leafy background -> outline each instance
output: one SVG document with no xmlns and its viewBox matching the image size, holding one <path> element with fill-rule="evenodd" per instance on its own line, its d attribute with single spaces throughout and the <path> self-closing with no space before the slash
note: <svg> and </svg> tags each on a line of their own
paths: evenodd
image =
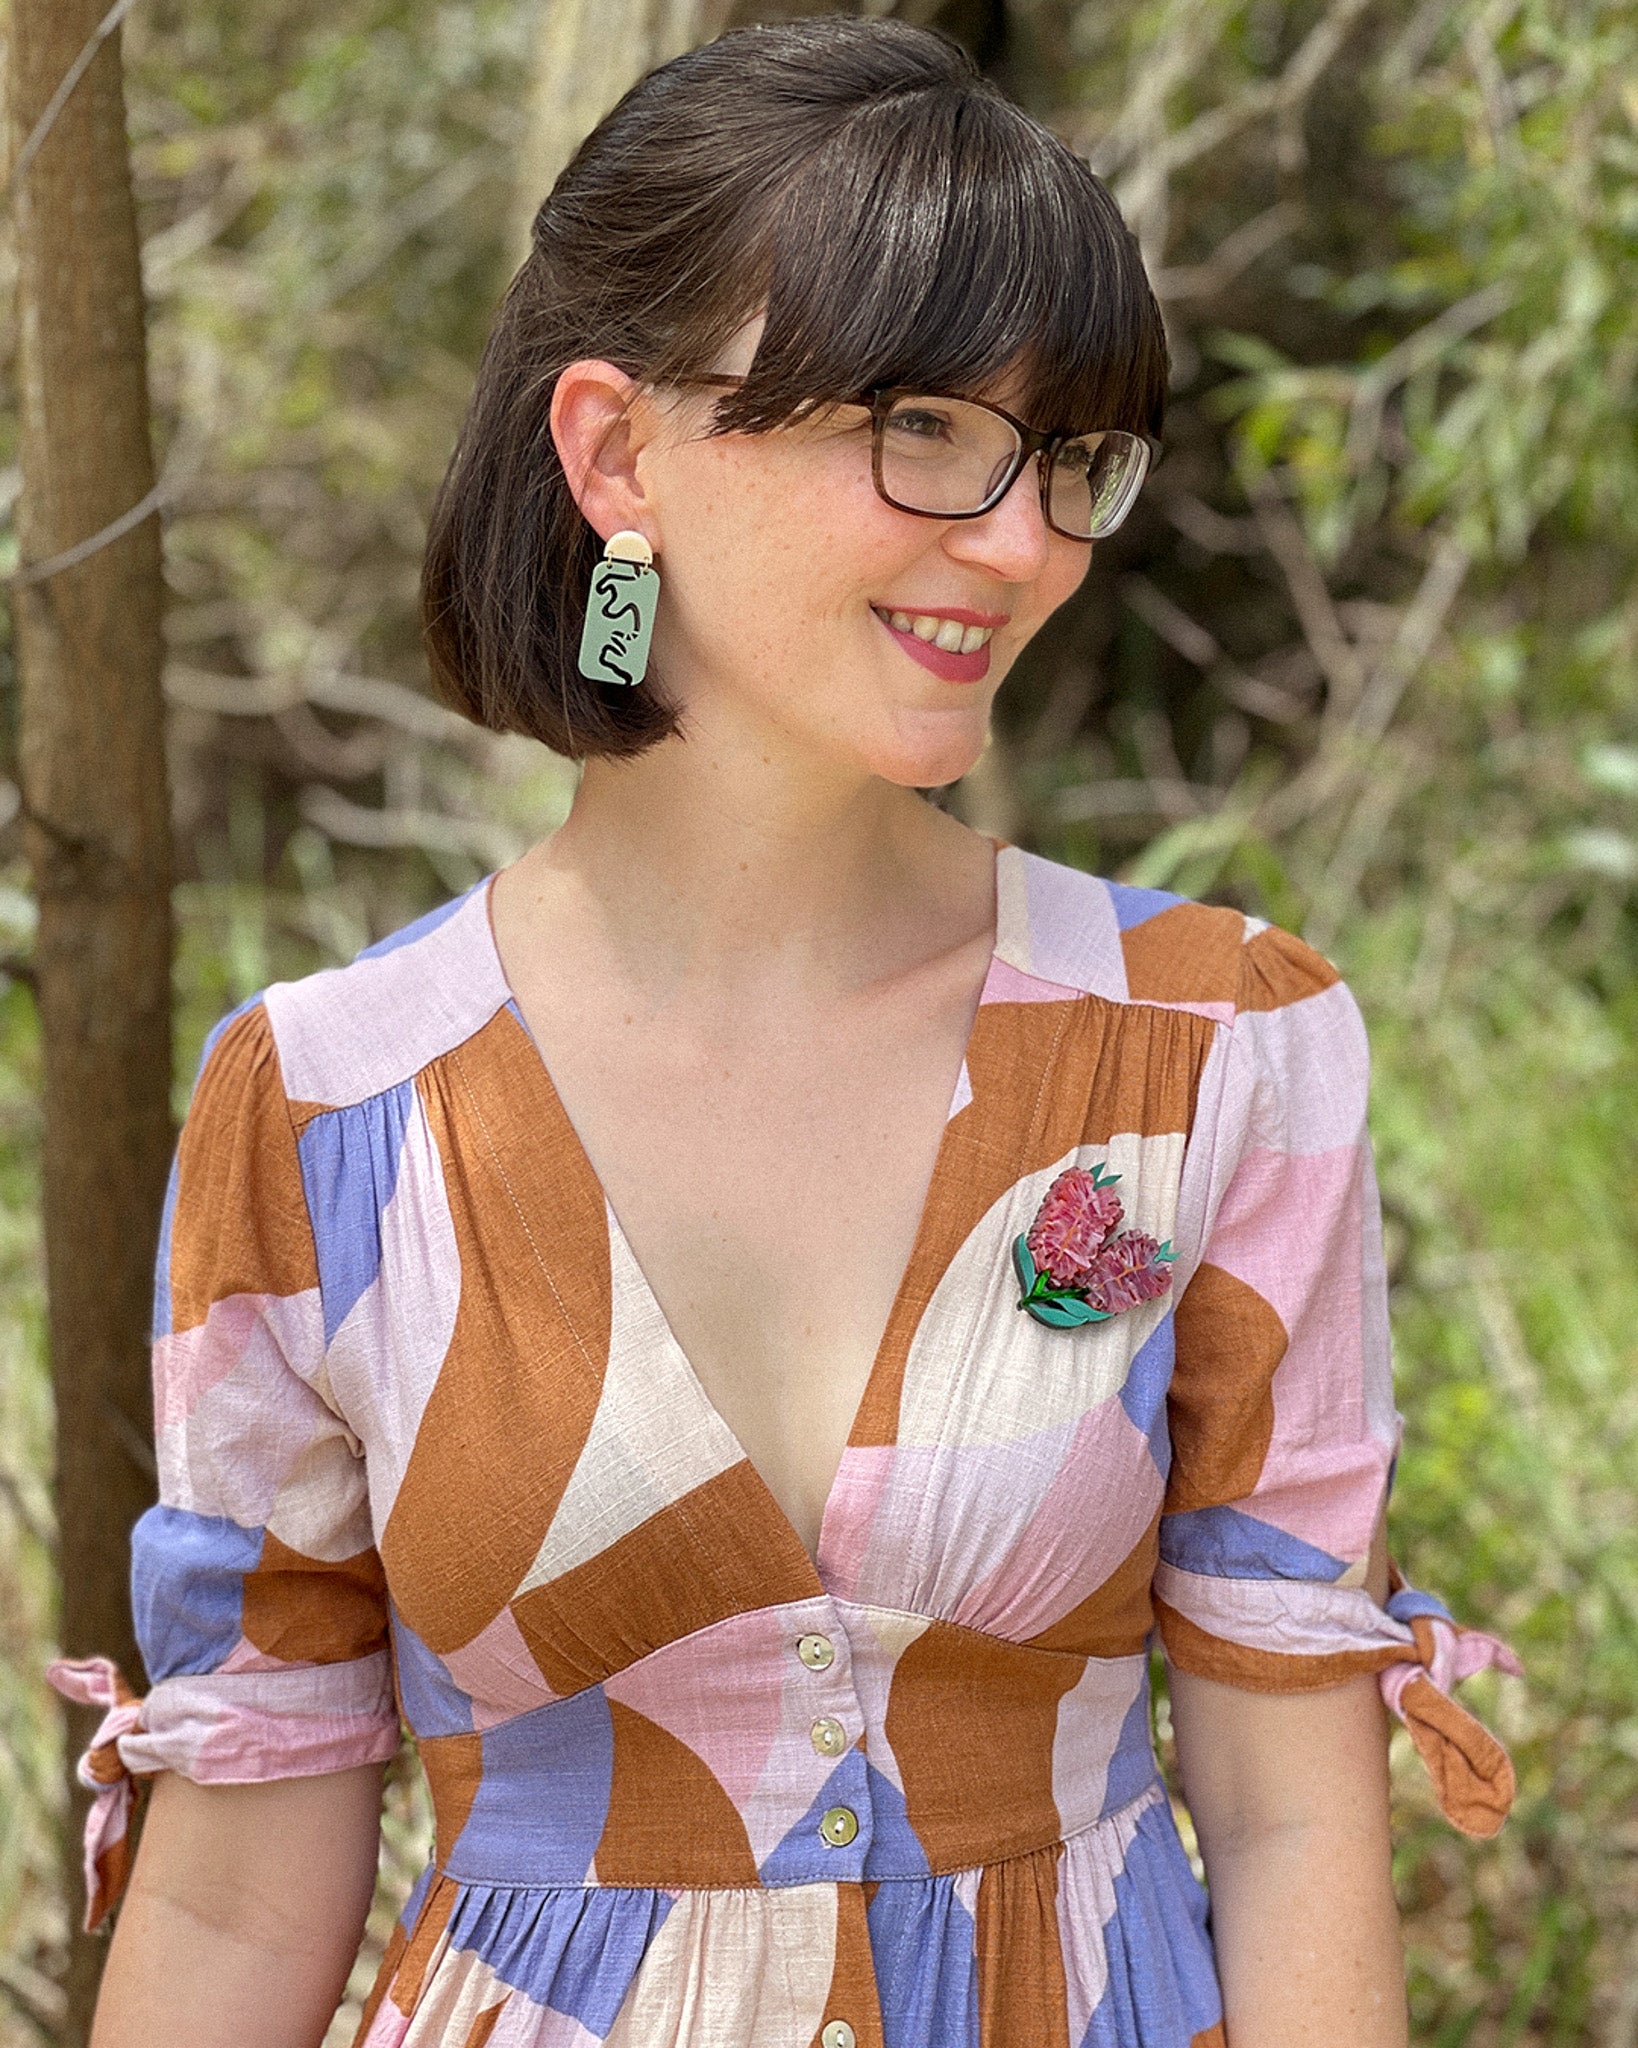
<svg viewBox="0 0 1638 2048">
<path fill-rule="evenodd" d="M 896 10 L 945 25 L 1107 177 L 1140 235 L 1170 325 L 1176 374 L 1166 456 L 1132 519 L 1009 679 L 985 760 L 941 802 L 1059 860 L 1239 905 L 1305 933 L 1350 977 L 1370 1021 L 1405 1444 L 1395 1494 L 1394 1545 L 1413 1576 L 1519 1646 L 1530 1682 L 1477 1681 L 1475 1704 L 1512 1745 L 1521 1797 L 1498 1843 L 1473 1847 L 1440 1824 L 1417 1768 L 1396 1745 L 1397 1859 L 1419 2044 L 1638 2043 L 1638 1132 L 1638 401 L 1638 18 L 1625 0 L 961 0 Z M 423 524 L 528 200 L 526 114 L 546 44 L 543 0 L 145 0 L 127 22 L 126 59 L 161 450 L 175 486 L 167 539 L 170 741 L 181 857 L 178 1112 L 208 1023 L 268 980 L 335 961 L 509 858 L 563 815 L 573 771 L 529 743 L 479 733 L 427 696 L 412 601 Z M 52 2039 L 66 1906 L 56 1892 L 61 1733 L 38 1674 L 54 1634 L 49 1430 L 35 1214 L 37 1041 L 27 978 L 32 912 L 14 824 L 0 826 L 0 2045 Z M 391 1784 L 379 1898 L 356 1992 L 422 1850 L 425 1798 L 407 1756 Z M 0 621 L 0 745 L 14 747 L 15 681 Z M 16 449 L 10 360 L 0 381 L 0 466 Z"/>
</svg>

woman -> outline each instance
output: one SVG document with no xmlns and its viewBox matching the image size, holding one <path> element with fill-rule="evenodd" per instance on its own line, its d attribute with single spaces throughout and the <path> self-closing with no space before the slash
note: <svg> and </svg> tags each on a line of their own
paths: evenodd
<svg viewBox="0 0 1638 2048">
<path fill-rule="evenodd" d="M 1447 1697 L 1452 1677 L 1508 1654 L 1388 1576 L 1380 1519 L 1396 1440 L 1358 1011 L 1324 960 L 1258 920 L 1092 879 L 972 833 L 920 796 L 973 766 L 999 682 L 1132 502 L 1161 416 L 1165 345 L 1134 246 L 1090 172 L 928 33 L 834 18 L 729 36 L 652 74 L 606 119 L 556 185 L 499 317 L 430 537 L 424 603 L 434 668 L 463 709 L 585 761 L 568 822 L 512 866 L 342 969 L 269 989 L 217 1029 L 182 1138 L 161 1257 L 157 1393 L 163 1498 L 134 1536 L 135 1603 L 154 1688 L 115 1707 L 94 1757 L 93 1889 L 117 1889 L 131 1772 L 157 1781 L 98 2016 L 97 2048 L 287 2048 L 320 2040 L 354 1954 L 374 1872 L 380 1769 L 409 1723 L 433 1788 L 439 1840 L 385 1962 L 361 2037 L 371 2044 L 1096 2048 L 1390 2048 L 1406 2031 L 1389 1862 L 1383 1694 L 1409 1719 L 1457 1822 L 1488 1833 L 1511 1796 L 1506 1757 Z M 1157 1617 L 1211 1914 L 1178 1839 L 1150 1745 L 1147 1642 Z M 589 583 L 607 572 L 620 586 L 583 635 Z M 57 1674 L 84 1696 L 114 1679 L 90 1663 Z M 647 672 L 634 627 L 657 588 Z"/>
</svg>

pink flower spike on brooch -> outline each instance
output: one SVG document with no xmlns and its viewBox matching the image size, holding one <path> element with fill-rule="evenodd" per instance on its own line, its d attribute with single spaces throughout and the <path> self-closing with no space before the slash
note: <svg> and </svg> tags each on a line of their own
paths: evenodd
<svg viewBox="0 0 1638 2048">
<path fill-rule="evenodd" d="M 1070 1167 L 1054 1178 L 1028 1232 L 1014 1240 L 1013 1259 L 1023 1291 L 1017 1306 L 1051 1328 L 1071 1328 L 1102 1320 L 1161 1295 L 1170 1287 L 1174 1254 L 1169 1240 L 1163 1245 L 1141 1231 L 1120 1232 L 1124 1206 L 1112 1190 L 1119 1178 L 1099 1163 L 1091 1171 Z"/>
</svg>

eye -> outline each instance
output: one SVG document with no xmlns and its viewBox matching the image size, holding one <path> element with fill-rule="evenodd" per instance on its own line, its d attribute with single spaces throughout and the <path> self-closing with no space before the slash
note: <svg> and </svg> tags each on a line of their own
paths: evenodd
<svg viewBox="0 0 1638 2048">
<path fill-rule="evenodd" d="M 894 410 L 889 416 L 888 425 L 895 435 L 908 439 L 930 442 L 951 438 L 952 426 L 949 416 L 927 406 L 906 407 Z"/>
</svg>

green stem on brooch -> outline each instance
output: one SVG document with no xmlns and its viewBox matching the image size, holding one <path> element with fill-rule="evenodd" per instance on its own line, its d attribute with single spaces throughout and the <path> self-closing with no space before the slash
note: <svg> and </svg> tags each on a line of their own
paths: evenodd
<svg viewBox="0 0 1638 2048">
<path fill-rule="evenodd" d="M 1014 1265 L 1024 1292 L 1016 1306 L 1022 1310 L 1033 1302 L 1085 1301 L 1084 1291 L 1074 1287 L 1055 1287 L 1046 1271 L 1036 1269 L 1024 1234 L 1014 1240 L 1013 1251 Z"/>
</svg>

